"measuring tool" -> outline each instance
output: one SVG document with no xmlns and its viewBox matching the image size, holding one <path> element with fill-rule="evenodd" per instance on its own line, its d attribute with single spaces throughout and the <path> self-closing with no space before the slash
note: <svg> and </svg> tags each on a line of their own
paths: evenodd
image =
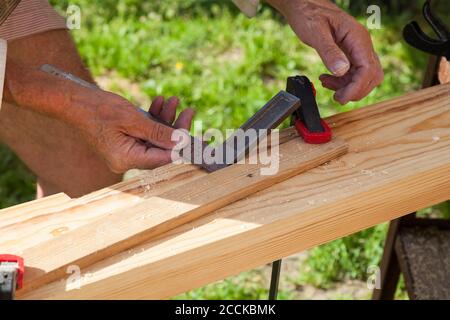
<svg viewBox="0 0 450 320">
<path fill-rule="evenodd" d="M 300 100 L 293 95 L 284 91 L 280 91 L 255 114 L 237 130 L 221 145 L 214 149 L 211 153 L 220 162 L 209 164 L 198 160 L 200 154 L 204 154 L 205 150 L 208 146 L 206 143 L 199 143 L 198 138 L 194 138 L 190 141 L 198 144 L 190 147 L 195 151 L 191 154 L 198 157 L 192 162 L 199 165 L 207 171 L 212 172 L 219 170 L 232 164 L 236 163 L 242 159 L 257 145 L 259 141 L 263 140 L 271 130 L 276 128 L 296 110 L 300 105 Z M 255 131 L 251 134 L 248 134 L 250 129 Z"/>
</svg>

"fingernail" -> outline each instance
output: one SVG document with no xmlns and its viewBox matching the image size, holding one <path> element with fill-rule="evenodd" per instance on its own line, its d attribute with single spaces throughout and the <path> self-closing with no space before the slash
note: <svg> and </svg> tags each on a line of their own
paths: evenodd
<svg viewBox="0 0 450 320">
<path fill-rule="evenodd" d="M 337 76 L 341 76 L 343 75 L 347 72 L 349 68 L 349 64 L 346 62 L 342 60 L 338 60 L 331 68 L 332 73 Z"/>
</svg>

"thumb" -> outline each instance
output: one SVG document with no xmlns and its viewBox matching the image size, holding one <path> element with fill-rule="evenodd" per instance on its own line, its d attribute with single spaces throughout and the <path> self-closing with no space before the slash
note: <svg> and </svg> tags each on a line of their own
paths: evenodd
<svg viewBox="0 0 450 320">
<path fill-rule="evenodd" d="M 146 148 L 145 146 L 141 146 L 137 145 L 130 156 L 129 160 L 132 164 L 132 168 L 144 170 L 153 169 L 164 165 L 172 162 L 171 153 L 170 151 L 157 148 Z"/>
<path fill-rule="evenodd" d="M 350 63 L 344 52 L 339 48 L 330 32 L 327 30 L 323 32 L 320 32 L 318 37 L 316 39 L 314 47 L 320 56 L 322 60 L 328 69 L 336 76 L 340 77 L 347 73 L 350 68 Z"/>
</svg>

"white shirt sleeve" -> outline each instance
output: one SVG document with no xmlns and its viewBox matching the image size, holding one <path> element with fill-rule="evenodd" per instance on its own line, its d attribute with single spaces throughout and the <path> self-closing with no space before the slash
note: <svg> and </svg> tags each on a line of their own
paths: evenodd
<svg viewBox="0 0 450 320">
<path fill-rule="evenodd" d="M 236 5 L 245 15 L 249 17 L 253 17 L 256 15 L 260 1 L 258 0 L 232 0 Z"/>
</svg>

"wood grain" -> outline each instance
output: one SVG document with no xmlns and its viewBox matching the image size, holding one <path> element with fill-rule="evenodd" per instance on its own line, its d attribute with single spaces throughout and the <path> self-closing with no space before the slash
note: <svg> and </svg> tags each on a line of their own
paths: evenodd
<svg viewBox="0 0 450 320">
<path fill-rule="evenodd" d="M 53 282 L 25 295 L 18 293 L 23 299 L 145 299 L 166 298 L 309 248 L 440 202 L 450 198 L 450 85 L 443 85 L 402 96 L 392 100 L 331 117 L 327 119 L 337 136 L 344 138 L 350 147 L 349 153 L 339 159 L 292 178 L 225 207 L 209 215 L 177 228 L 134 248 L 94 264 L 82 270 L 80 289 L 65 279 Z M 39 224 L 43 221 L 27 227 L 31 230 L 39 230 Z M 42 253 L 43 259 L 51 253 Z"/>
<path fill-rule="evenodd" d="M 170 165 L 147 172 L 135 178 L 101 190 L 77 199 L 71 199 L 64 194 L 59 194 L 9 208 L 0 210 L 0 252 L 7 251 L 15 254 L 22 255 L 25 249 L 56 238 L 80 227 L 85 226 L 117 210 L 138 204 L 153 196 L 163 192 L 173 187 L 192 181 L 207 174 L 192 165 Z"/>
<path fill-rule="evenodd" d="M 294 139 L 278 147 L 280 151 L 272 156 L 280 164 L 276 174 L 264 175 L 261 170 L 268 165 L 260 164 L 237 164 L 212 173 L 185 184 L 172 188 L 137 205 L 115 211 L 102 218 L 87 225 L 26 250 L 21 254 L 26 262 L 27 271 L 25 274 L 23 292 L 35 289 L 43 284 L 65 276 L 68 265 L 75 265 L 82 268 L 133 247 L 149 239 L 193 220 L 279 182 L 324 163 L 344 154 L 347 150 L 347 146 L 342 140 L 336 139 L 324 145 L 308 145 L 300 139 Z M 52 253 L 42 260 L 42 252 Z"/>
<path fill-rule="evenodd" d="M 7 251 L 15 254 L 22 255 L 25 249 L 55 238 L 99 219 L 114 211 L 141 203 L 153 196 L 161 194 L 169 189 L 192 181 L 207 174 L 196 166 L 188 164 L 182 165 L 175 165 L 171 164 L 151 171 L 145 171 L 138 176 L 129 180 L 98 191 L 77 199 L 70 199 L 66 194 L 60 194 L 33 201 L 6 209 L 0 210 L 0 252 Z M 298 136 L 295 131 L 291 129 L 280 132 L 280 145 Z"/>
</svg>

